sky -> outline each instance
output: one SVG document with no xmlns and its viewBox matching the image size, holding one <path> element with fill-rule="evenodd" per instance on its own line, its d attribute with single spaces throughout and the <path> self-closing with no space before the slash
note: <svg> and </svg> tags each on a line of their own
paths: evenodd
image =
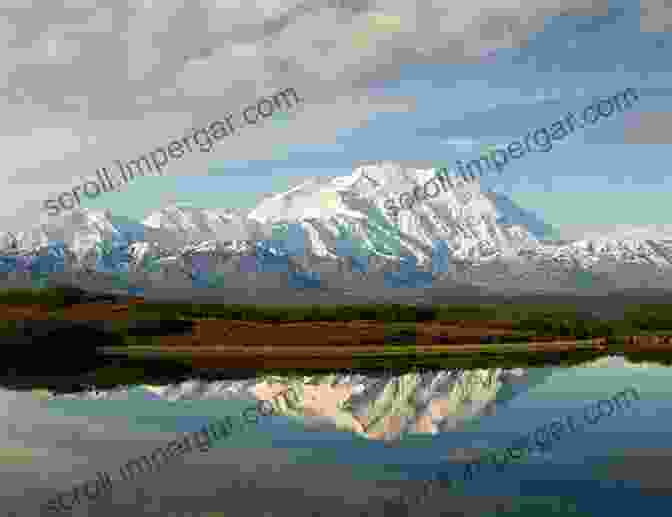
<svg viewBox="0 0 672 517">
<path fill-rule="evenodd" d="M 204 0 L 195 5 L 173 0 L 73 0 L 28 2 L 16 0 L 0 7 L 2 50 L 2 127 L 0 139 L 5 156 L 5 186 L 0 193 L 0 231 L 15 231 L 59 218 L 47 215 L 43 203 L 95 176 L 96 169 L 133 159 L 230 113 L 237 114 L 260 98 L 291 86 L 303 100 L 302 104 L 220 140 L 210 152 L 195 152 L 168 163 L 162 176 L 139 177 L 115 191 L 82 202 L 82 206 L 140 219 L 173 202 L 201 208 L 251 208 L 266 194 L 286 190 L 309 177 L 346 175 L 359 165 L 386 160 L 423 169 L 476 158 L 484 145 L 504 146 L 595 101 L 635 87 L 640 99 L 631 108 L 571 134 L 548 152 L 534 152 L 505 166 L 502 174 L 483 177 L 483 188 L 501 192 L 548 223 L 566 228 L 672 224 L 668 203 L 672 182 L 664 164 L 670 138 L 671 72 L 668 55 L 671 45 L 672 9 L 665 9 L 663 0 L 624 1 L 548 0 L 475 0 L 470 2 L 333 0 L 307 1 L 258 1 Z"/>
</svg>

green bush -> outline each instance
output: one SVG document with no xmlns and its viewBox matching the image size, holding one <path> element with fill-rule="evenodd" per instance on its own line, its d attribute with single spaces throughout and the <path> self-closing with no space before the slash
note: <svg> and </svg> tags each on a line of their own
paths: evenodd
<svg viewBox="0 0 672 517">
<path fill-rule="evenodd" d="M 67 290 L 63 288 L 52 288 L 30 289 L 18 288 L 16 289 L 6 289 L 0 290 L 0 303 L 11 305 L 23 305 L 40 304 L 50 307 L 59 308 L 67 305 L 66 298 Z"/>
<path fill-rule="evenodd" d="M 492 304 L 419 306 L 395 304 L 345 305 L 323 306 L 319 305 L 293 306 L 281 306 L 190 304 L 186 303 L 176 304 L 147 303 L 133 306 L 131 311 L 134 317 L 155 316 L 159 314 L 166 319 L 191 318 L 212 318 L 251 321 L 348 321 L 364 319 L 388 323 L 426 321 L 477 321 L 500 320 L 513 321 L 513 329 L 525 332 L 533 332 L 538 335 L 575 336 L 579 337 L 613 335 L 629 332 L 648 331 L 662 331 L 672 329 L 672 306 L 665 305 L 634 307 L 627 313 L 622 321 L 603 321 L 580 319 L 574 310 L 568 306 L 502 304 L 497 306 Z M 30 303 L 47 303 L 55 308 L 65 305 L 63 292 L 56 289 L 43 290 L 13 290 L 4 296 L 5 303 L 23 304 Z"/>
<path fill-rule="evenodd" d="M 655 315 L 647 315 L 639 318 L 634 318 L 631 322 L 635 327 L 644 330 L 652 331 L 659 330 L 668 330 L 672 329 L 672 319 Z"/>
</svg>

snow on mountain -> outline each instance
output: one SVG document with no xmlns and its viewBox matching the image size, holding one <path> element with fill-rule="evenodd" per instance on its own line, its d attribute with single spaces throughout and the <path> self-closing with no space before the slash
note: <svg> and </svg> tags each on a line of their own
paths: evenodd
<svg viewBox="0 0 672 517">
<path fill-rule="evenodd" d="M 244 216 L 233 210 L 222 209 L 216 210 L 206 210 L 189 207 L 179 207 L 174 205 L 160 210 L 153 213 L 143 220 L 142 224 L 146 227 L 156 230 L 162 230 L 180 237 L 182 241 L 191 243 L 211 239 L 223 241 L 236 240 L 249 240 L 252 236 Z"/>
<path fill-rule="evenodd" d="M 379 272 L 386 275 L 385 283 L 392 277 L 397 287 L 416 287 L 462 273 L 456 264 L 468 264 L 470 283 L 496 285 L 499 277 L 547 278 L 552 270 L 571 280 L 576 270 L 607 271 L 616 263 L 669 270 L 672 263 L 672 240 L 599 238 L 567 242 L 538 240 L 548 229 L 548 225 L 501 194 L 481 191 L 480 183 L 455 181 L 436 197 L 419 202 L 395 214 L 384 205 L 391 198 L 398 207 L 398 197 L 433 178 L 437 171 L 402 167 L 390 161 L 359 167 L 347 176 L 310 178 L 286 192 L 265 196 L 252 210 L 202 209 L 172 205 L 151 213 L 141 222 L 102 211 L 79 209 L 61 217 L 60 224 L 50 223 L 15 234 L 0 234 L 0 243 L 6 256 L 34 257 L 60 245 L 64 270 L 131 272 L 145 276 L 155 272 L 161 278 L 177 278 L 208 283 L 211 272 L 227 285 L 269 282 L 270 276 L 227 275 L 242 272 L 289 274 L 300 284 L 317 285 L 311 275 L 319 271 L 324 284 L 341 289 L 365 289 L 362 279 L 375 283 Z M 18 262 L 14 259 L 6 259 L 2 267 L 11 272 Z"/>
<path fill-rule="evenodd" d="M 4 250 L 13 249 L 17 248 L 18 242 L 16 237 L 17 236 L 10 232 L 0 232 L 0 250 Z"/>
<path fill-rule="evenodd" d="M 588 240 L 583 240 L 562 244 L 540 245 L 535 251 L 538 256 L 551 256 L 560 260 L 573 261 L 580 267 L 586 268 L 601 262 L 644 264 L 665 267 L 672 265 L 672 240 L 655 241 L 650 239 L 642 240 L 634 238 L 624 239 L 611 239 L 602 237 Z"/>
<path fill-rule="evenodd" d="M 377 255 L 398 258 L 399 254 L 414 256 L 419 266 L 427 265 L 431 262 L 433 246 L 438 239 L 446 241 L 454 257 L 482 259 L 502 253 L 512 252 L 523 244 L 531 244 L 536 240 L 520 225 L 501 225 L 494 222 L 498 214 L 493 202 L 481 192 L 478 184 L 470 184 L 448 190 L 445 194 L 418 204 L 407 210 L 401 210 L 395 220 L 390 213 L 385 214 L 384 201 L 388 198 L 397 198 L 400 193 L 410 191 L 416 184 L 422 184 L 433 177 L 435 170 L 406 169 L 390 162 L 378 165 L 359 167 L 350 176 L 334 178 L 318 178 L 305 182 L 287 192 L 265 199 L 247 216 L 262 223 L 300 223 L 307 233 L 311 250 L 321 256 L 338 256 L 329 241 L 336 236 L 335 228 L 345 228 L 347 232 L 364 241 L 364 248 Z"/>
<path fill-rule="evenodd" d="M 591 240 L 605 238 L 616 240 L 638 239 L 643 240 L 672 240 L 672 224 L 633 225 L 633 224 L 613 224 L 609 225 L 563 225 L 560 232 L 561 238 L 568 241 Z"/>
<path fill-rule="evenodd" d="M 96 242 L 121 240 L 122 236 L 117 228 L 111 223 L 109 211 L 89 210 L 82 210 L 68 213 L 62 217 L 61 223 L 42 224 L 26 231 L 18 232 L 16 236 L 17 246 L 19 250 L 35 250 L 55 242 L 62 242 L 80 258 L 86 251 L 94 246 Z"/>
</svg>

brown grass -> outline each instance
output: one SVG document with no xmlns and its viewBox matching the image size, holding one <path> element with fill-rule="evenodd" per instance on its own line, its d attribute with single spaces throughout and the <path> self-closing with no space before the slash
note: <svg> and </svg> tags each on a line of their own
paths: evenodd
<svg viewBox="0 0 672 517">
<path fill-rule="evenodd" d="M 396 350 L 421 354 L 458 352 L 463 353 L 525 351 L 532 352 L 567 352 L 581 348 L 585 351 L 588 341 L 595 350 L 608 351 L 612 349 L 622 351 L 672 351 L 672 332 L 668 335 L 629 336 L 618 338 L 596 338 L 579 342 L 571 337 L 537 336 L 513 330 L 515 322 L 502 320 L 482 321 L 432 321 L 417 323 L 389 323 L 363 320 L 342 322 L 334 321 L 298 322 L 271 322 L 216 319 L 196 319 L 193 331 L 190 335 L 169 335 L 157 336 L 153 344 L 166 351 L 183 352 L 204 357 L 272 357 L 287 360 L 345 357 L 360 353 L 388 353 Z M 136 317 L 132 305 L 144 303 L 141 297 L 124 304 L 96 303 L 78 304 L 58 310 L 59 318 L 72 321 L 130 321 Z M 49 308 L 37 304 L 20 306 L 1 304 L 0 310 L 6 320 L 33 319 L 48 319 Z M 509 337 L 525 345 L 515 347 L 507 344 L 483 344 L 480 339 L 485 336 Z M 411 334 L 393 345 L 389 338 L 399 334 L 399 329 L 409 330 Z"/>
</svg>

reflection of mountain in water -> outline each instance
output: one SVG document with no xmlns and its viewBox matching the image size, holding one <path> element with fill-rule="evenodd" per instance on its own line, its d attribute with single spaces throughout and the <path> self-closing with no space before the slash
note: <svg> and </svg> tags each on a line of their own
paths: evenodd
<svg viewBox="0 0 672 517">
<path fill-rule="evenodd" d="M 352 431 L 373 439 L 396 439 L 408 432 L 429 433 L 445 432 L 456 428 L 466 421 L 493 414 L 497 406 L 504 405 L 532 387 L 543 382 L 550 373 L 549 368 L 527 370 L 494 368 L 477 370 L 449 370 L 418 372 L 396 375 L 384 373 L 367 375 L 340 373 L 308 377 L 267 376 L 253 379 L 234 381 L 203 382 L 194 380 L 171 386 L 144 386 L 145 390 L 159 398 L 173 401 L 213 399 L 232 400 L 270 400 L 277 414 L 303 420 L 308 427 Z M 123 395 L 123 389 L 107 392 L 91 392 L 80 395 L 68 395 L 69 398 L 117 398 Z"/>
</svg>

